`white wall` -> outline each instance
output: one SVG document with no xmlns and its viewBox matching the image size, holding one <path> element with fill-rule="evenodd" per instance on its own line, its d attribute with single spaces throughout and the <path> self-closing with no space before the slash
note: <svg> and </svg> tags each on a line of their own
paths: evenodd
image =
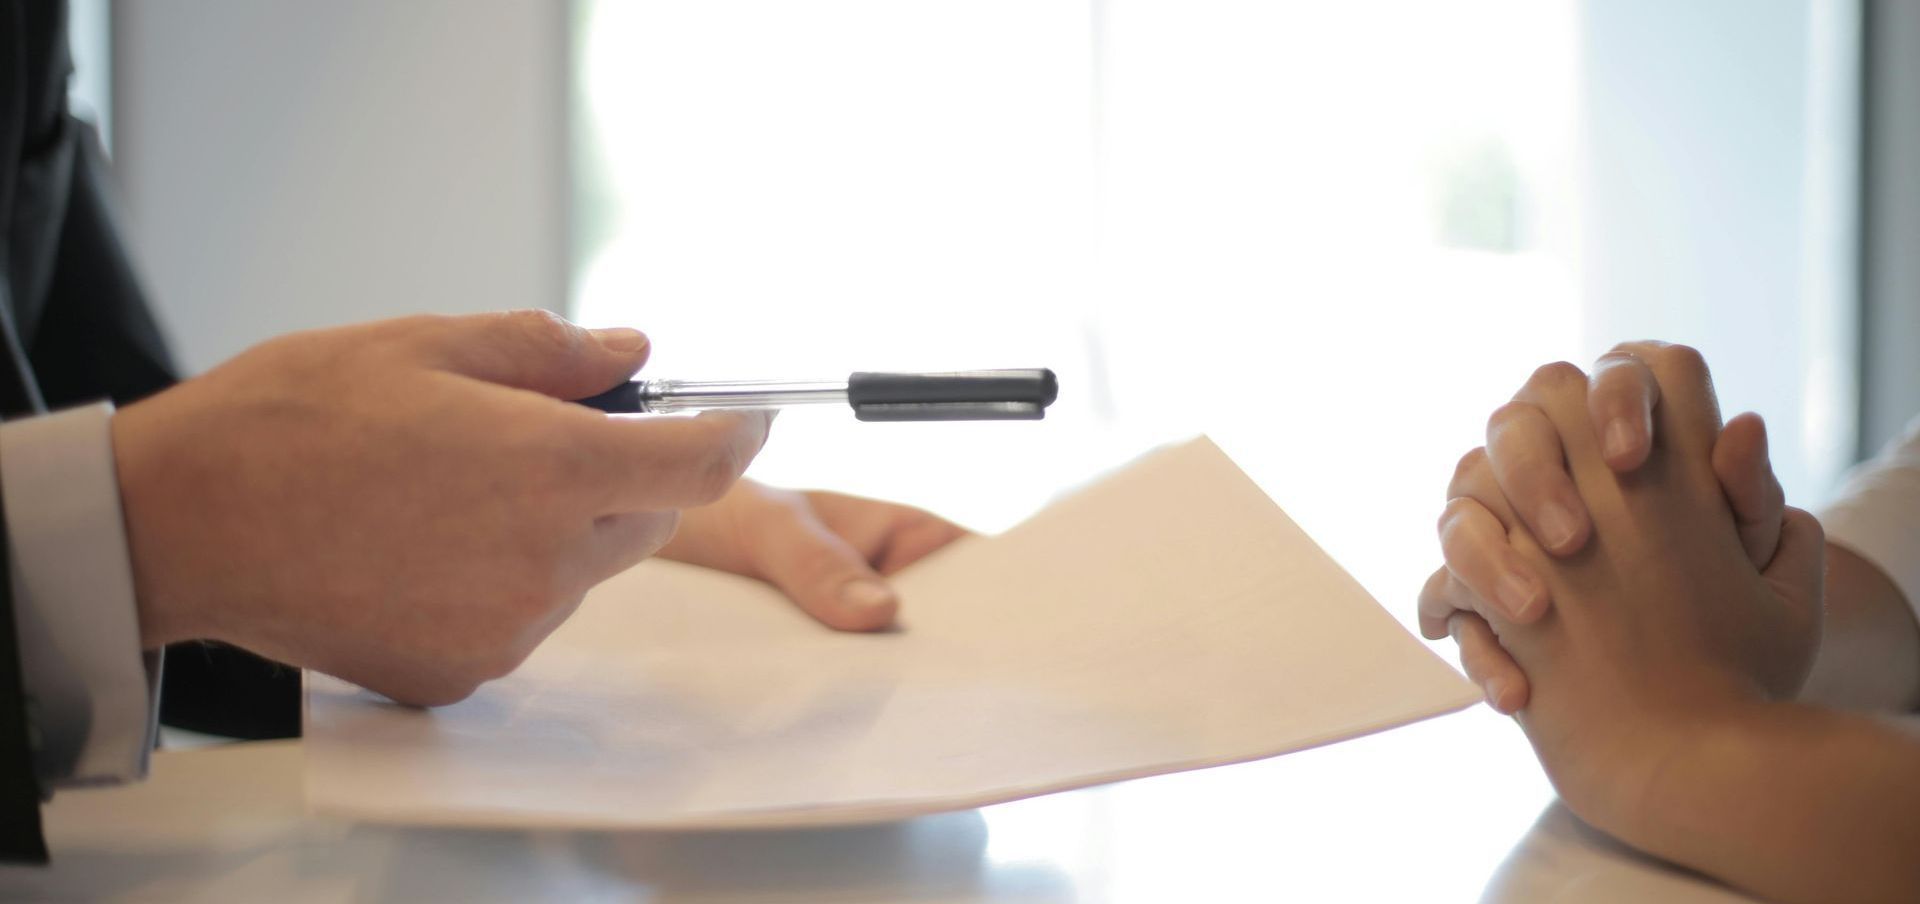
<svg viewBox="0 0 1920 904">
<path fill-rule="evenodd" d="M 268 336 L 286 331 L 415 312 L 458 312 L 530 306 L 561 307 L 566 289 L 566 120 L 568 4 L 538 0 L 331 0 L 142 0 L 115 4 L 114 149 L 133 245 L 185 370 L 195 373 Z"/>
<path fill-rule="evenodd" d="M 1757 409 L 1770 423 L 1774 464 L 1794 504 L 1814 504 L 1824 497 L 1855 450 L 1857 398 L 1855 285 L 1857 0 L 1586 0 L 1581 4 L 1583 241 L 1581 245 L 1586 343 L 1595 354 L 1617 341 L 1655 337 L 1697 345 L 1713 367 L 1725 414 Z"/>
</svg>

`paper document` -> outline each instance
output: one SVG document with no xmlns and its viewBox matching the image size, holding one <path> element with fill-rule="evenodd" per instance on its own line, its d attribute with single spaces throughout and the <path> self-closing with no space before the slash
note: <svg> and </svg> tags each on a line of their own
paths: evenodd
<svg viewBox="0 0 1920 904">
<path fill-rule="evenodd" d="M 310 674 L 305 742 L 308 798 L 317 810 L 371 821 L 488 826 L 687 829 L 812 825 L 874 821 L 966 808 L 1112 781 L 1268 757 L 1460 709 L 1479 699 L 1478 690 L 1406 632 L 1213 445 L 1205 438 L 1154 453 L 996 537 L 964 540 L 897 576 L 903 605 L 900 629 L 877 635 L 840 634 L 816 625 L 766 585 L 663 560 L 646 563 L 601 585 L 519 670 L 456 705 L 428 711 L 400 707 L 332 678 Z"/>
</svg>

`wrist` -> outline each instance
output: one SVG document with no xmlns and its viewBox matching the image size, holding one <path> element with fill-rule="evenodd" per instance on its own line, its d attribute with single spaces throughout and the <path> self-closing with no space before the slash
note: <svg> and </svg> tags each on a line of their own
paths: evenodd
<svg viewBox="0 0 1920 904">
<path fill-rule="evenodd" d="M 1587 822 L 1625 840 L 1643 823 L 1663 821 L 1674 797 L 1665 791 L 1675 777 L 1692 772 L 1702 751 L 1719 735 L 1742 730 L 1767 698 L 1757 685 L 1721 670 L 1693 669 L 1637 675 L 1628 688 L 1618 686 L 1618 676 L 1598 685 L 1589 677 L 1569 684 L 1566 676 L 1550 669 L 1534 677 L 1535 691 L 1530 705 L 1518 715 L 1552 783 L 1569 808 Z"/>
<path fill-rule="evenodd" d="M 168 574 L 166 546 L 174 530 L 164 522 L 169 502 L 161 498 L 168 479 L 156 430 L 161 426 L 154 416 L 154 399 L 118 410 L 109 422 L 142 647 L 151 650 L 176 642 L 210 637 L 211 633 Z"/>
<path fill-rule="evenodd" d="M 1634 847 L 1661 856 L 1671 856 L 1672 839 L 1690 831 L 1687 827 L 1699 819 L 1704 803 L 1719 795 L 1713 783 L 1727 773 L 1732 760 L 1750 748 L 1775 710 L 1786 705 L 1755 697 L 1721 700 L 1713 706 L 1678 712 L 1645 730 L 1643 742 L 1623 758 L 1615 772 L 1614 793 L 1592 797 L 1574 809 L 1592 825 Z"/>
</svg>

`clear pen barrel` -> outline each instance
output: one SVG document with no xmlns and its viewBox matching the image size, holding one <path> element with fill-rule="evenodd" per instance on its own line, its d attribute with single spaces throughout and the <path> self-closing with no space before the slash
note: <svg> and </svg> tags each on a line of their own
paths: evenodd
<svg viewBox="0 0 1920 904">
<path fill-rule="evenodd" d="M 642 400 L 647 412 L 667 413 L 691 410 L 762 409 L 807 404 L 847 403 L 848 380 L 828 381 L 712 381 L 648 380 L 642 392 Z"/>
</svg>

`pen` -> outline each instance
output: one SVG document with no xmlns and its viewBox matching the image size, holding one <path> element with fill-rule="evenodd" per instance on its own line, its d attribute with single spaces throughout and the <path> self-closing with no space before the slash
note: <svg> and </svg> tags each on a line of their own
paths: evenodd
<svg viewBox="0 0 1920 904">
<path fill-rule="evenodd" d="M 1057 379 L 1049 369 L 1017 369 L 935 373 L 891 373 L 857 372 L 842 380 L 806 381 L 698 381 L 660 380 L 633 381 L 577 402 L 611 414 L 680 412 L 696 410 L 780 408 L 797 405 L 847 403 L 861 421 L 1040 420 L 1057 395 Z"/>
</svg>

